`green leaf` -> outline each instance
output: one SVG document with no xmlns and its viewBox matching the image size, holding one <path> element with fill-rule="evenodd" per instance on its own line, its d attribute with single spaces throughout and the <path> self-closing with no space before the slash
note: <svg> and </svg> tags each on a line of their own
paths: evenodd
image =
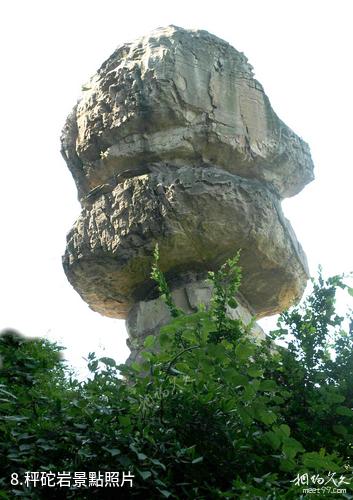
<svg viewBox="0 0 353 500">
<path fill-rule="evenodd" d="M 353 412 L 350 408 L 343 406 L 338 406 L 336 409 L 336 413 L 339 415 L 351 417 L 353 417 Z"/>
<path fill-rule="evenodd" d="M 142 351 L 141 353 L 141 357 L 142 357 L 147 361 L 151 361 L 151 358 L 152 360 L 154 356 L 153 353 L 146 351 Z"/>
<path fill-rule="evenodd" d="M 173 494 L 170 491 L 163 489 L 157 488 L 162 495 L 166 498 L 168 498 Z"/>
<path fill-rule="evenodd" d="M 191 461 L 193 462 L 190 463 L 195 464 L 199 463 L 203 461 L 203 457 L 201 456 L 197 458 Z"/>
<path fill-rule="evenodd" d="M 344 436 L 348 434 L 348 430 L 342 425 L 333 425 L 333 429 L 336 434 L 342 435 Z"/>
<path fill-rule="evenodd" d="M 247 384 L 243 393 L 243 400 L 248 401 L 249 401 L 253 400 L 257 392 L 257 388 L 252 384 Z"/>
<path fill-rule="evenodd" d="M 152 335 L 148 335 L 145 340 L 144 343 L 144 347 L 149 348 L 151 348 L 155 343 L 156 337 Z"/>
<path fill-rule="evenodd" d="M 2 419 L 6 421 L 11 421 L 18 422 L 22 421 L 29 420 L 29 417 L 18 415 L 14 416 L 10 415 L 12 416 L 0 416 L 0 419 Z"/>
<path fill-rule="evenodd" d="M 175 364 L 175 368 L 177 372 L 181 373 L 185 373 L 183 374 L 190 372 L 190 368 L 188 364 L 184 362 L 179 362 Z"/>
<path fill-rule="evenodd" d="M 129 416 L 126 416 L 122 415 L 118 417 L 118 419 L 120 423 L 123 427 L 127 427 L 131 426 L 131 421 Z"/>
<path fill-rule="evenodd" d="M 247 372 L 248 372 L 249 376 L 254 377 L 261 377 L 263 374 L 263 370 L 255 367 L 256 366 L 250 366 Z"/>
<path fill-rule="evenodd" d="M 130 464 L 132 463 L 130 459 L 130 458 L 125 455 L 119 455 L 117 458 L 118 462 L 125 468 L 127 468 L 132 465 Z"/>
<path fill-rule="evenodd" d="M 150 457 L 150 462 L 154 464 L 155 465 L 159 466 L 165 471 L 167 470 L 165 465 L 158 460 L 156 459 L 151 459 Z"/>
<path fill-rule="evenodd" d="M 236 308 L 238 305 L 237 301 L 233 298 L 230 298 L 228 301 L 228 306 L 232 308 Z"/>
<path fill-rule="evenodd" d="M 283 451 L 285 454 L 287 458 L 292 459 L 296 456 L 297 453 L 305 451 L 303 447 L 300 442 L 295 439 L 290 437 L 286 437 L 283 441 Z"/>
<path fill-rule="evenodd" d="M 243 361 L 248 359 L 249 358 L 254 354 L 255 346 L 247 342 L 248 343 L 244 343 L 238 344 L 235 350 L 236 355 L 239 360 Z"/>
<path fill-rule="evenodd" d="M 192 344 L 193 344 L 198 341 L 197 340 L 195 335 L 195 331 L 192 329 L 184 329 L 183 334 L 183 338 L 188 341 Z"/>
<path fill-rule="evenodd" d="M 252 379 L 249 383 L 249 384 L 252 388 L 255 395 L 259 389 L 261 381 L 258 379 Z"/>
<path fill-rule="evenodd" d="M 261 391 L 268 392 L 276 392 L 278 389 L 278 387 L 275 381 L 271 380 L 262 380 L 259 388 Z"/>
<path fill-rule="evenodd" d="M 111 454 L 112 457 L 113 455 L 113 457 L 121 454 L 121 451 L 117 448 L 111 448 L 103 447 L 101 448 L 107 451 L 107 452 Z"/>
<path fill-rule="evenodd" d="M 272 430 L 265 433 L 264 436 L 267 441 L 269 441 L 272 446 L 275 450 L 279 448 L 282 443 L 286 441 L 289 437 L 291 432 L 289 426 L 285 424 L 281 424 L 280 426 L 274 426 Z"/>
<path fill-rule="evenodd" d="M 267 425 L 271 425 L 273 423 L 277 420 L 277 417 L 273 411 L 265 409 L 259 408 L 258 407 L 255 411 L 255 415 L 257 419 Z"/>
<path fill-rule="evenodd" d="M 277 433 L 274 431 L 269 431 L 264 434 L 265 441 L 269 442 L 273 449 L 276 450 L 280 448 L 281 442 L 281 438 L 278 433 Z"/>
<path fill-rule="evenodd" d="M 339 472 L 340 468 L 329 456 L 325 456 L 321 451 L 321 453 L 313 452 L 310 452 L 303 454 L 302 459 L 303 465 L 308 468 L 316 470 Z"/>
<path fill-rule="evenodd" d="M 173 338 L 170 333 L 164 332 L 166 331 L 161 330 L 159 337 L 159 340 L 160 346 L 164 348 L 172 344 L 172 339 Z"/>
<path fill-rule="evenodd" d="M 100 360 L 99 361 L 107 366 L 114 367 L 116 366 L 116 363 L 114 359 L 109 357 L 102 357 L 98 359 Z"/>
<path fill-rule="evenodd" d="M 224 370 L 222 376 L 225 381 L 235 386 L 244 386 L 248 384 L 248 378 L 244 375 L 240 374 L 238 371 L 233 368 L 229 368 Z"/>
<path fill-rule="evenodd" d="M 253 423 L 254 413 L 251 408 L 247 407 L 248 408 L 238 408 L 238 413 L 245 426 L 249 426 Z"/>
<path fill-rule="evenodd" d="M 342 403 L 345 399 L 345 398 L 342 394 L 338 394 L 337 391 L 337 389 L 332 391 L 328 391 L 323 389 L 321 391 L 323 396 L 329 404 L 330 403 Z"/>
<path fill-rule="evenodd" d="M 226 351 L 225 347 L 221 344 L 209 344 L 206 349 L 205 352 L 212 357 L 213 360 L 218 360 L 224 362 L 224 359 L 226 359 Z"/>
<path fill-rule="evenodd" d="M 282 435 L 284 437 L 289 437 L 290 435 L 291 430 L 289 426 L 285 424 L 281 424 L 278 429 L 278 430 Z"/>
<path fill-rule="evenodd" d="M 32 449 L 32 445 L 24 444 L 23 444 L 19 446 L 19 450 L 22 451 L 24 451 Z"/>
<path fill-rule="evenodd" d="M 152 472 L 148 470 L 146 471 L 142 471 L 138 469 L 137 469 L 143 480 L 145 480 L 151 477 L 152 476 Z"/>
<path fill-rule="evenodd" d="M 291 458 L 285 458 L 281 460 L 280 464 L 280 468 L 282 471 L 289 472 L 297 468 L 297 464 L 295 460 Z"/>
</svg>

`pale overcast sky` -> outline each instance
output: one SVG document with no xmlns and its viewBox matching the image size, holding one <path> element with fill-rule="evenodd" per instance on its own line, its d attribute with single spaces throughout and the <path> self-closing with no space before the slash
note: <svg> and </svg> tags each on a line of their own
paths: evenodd
<svg viewBox="0 0 353 500">
<path fill-rule="evenodd" d="M 105 318 L 91 311 L 70 286 L 61 267 L 61 259 L 65 246 L 65 237 L 80 212 L 74 182 L 59 152 L 59 136 L 66 117 L 79 96 L 81 87 L 119 44 L 133 39 L 157 27 L 173 24 L 187 28 L 205 29 L 226 40 L 247 56 L 254 69 L 256 78 L 262 83 L 274 109 L 281 119 L 309 143 L 316 168 L 316 179 L 299 195 L 283 203 L 285 214 L 290 220 L 307 254 L 312 274 L 320 262 L 327 274 L 352 271 L 352 157 L 350 150 L 353 142 L 352 65 L 353 34 L 352 25 L 353 3 L 349 0 L 282 0 L 184 1 L 137 1 L 131 2 L 78 0 L 24 1 L 2 2 L 0 7 L 1 67 L 0 89 L 1 93 L 1 232 L 0 269 L 1 285 L 0 328 L 12 327 L 27 335 L 38 335 L 57 340 L 68 348 L 67 357 L 76 366 L 83 366 L 82 357 L 92 350 L 112 356 L 122 363 L 128 355 L 124 322 Z"/>
</svg>

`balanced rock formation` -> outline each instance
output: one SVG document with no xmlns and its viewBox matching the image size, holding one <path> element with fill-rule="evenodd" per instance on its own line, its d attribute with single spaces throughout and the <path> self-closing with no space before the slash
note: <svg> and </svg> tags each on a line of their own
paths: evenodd
<svg viewBox="0 0 353 500">
<path fill-rule="evenodd" d="M 313 177 L 313 165 L 308 146 L 276 116 L 260 83 L 255 78 L 245 56 L 222 40 L 204 31 L 190 31 L 172 26 L 153 32 L 135 42 L 119 47 L 84 87 L 82 97 L 69 116 L 62 134 L 62 152 L 76 183 L 83 211 L 68 236 L 63 268 L 70 282 L 92 309 L 110 317 L 126 318 L 131 337 L 140 337 L 153 331 L 166 321 L 166 312 L 156 299 L 150 276 L 153 248 L 159 243 L 162 267 L 185 311 L 192 311 L 208 292 L 203 283 L 207 270 L 215 269 L 240 248 L 244 279 L 241 288 L 241 300 L 244 310 L 259 317 L 279 312 L 299 299 L 303 293 L 308 274 L 305 255 L 281 209 L 280 199 L 298 193 Z M 190 289 L 198 297 L 196 301 L 190 298 Z"/>
</svg>

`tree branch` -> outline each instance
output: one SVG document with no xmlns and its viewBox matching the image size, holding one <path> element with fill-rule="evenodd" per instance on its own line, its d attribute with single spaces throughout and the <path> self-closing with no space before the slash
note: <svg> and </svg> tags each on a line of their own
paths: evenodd
<svg viewBox="0 0 353 500">
<path fill-rule="evenodd" d="M 200 345 L 195 345 L 197 346 L 192 346 L 184 349 L 174 356 L 169 363 L 167 368 L 166 371 L 169 372 L 173 363 L 179 358 L 177 357 L 179 357 L 186 352 L 188 352 L 195 349 L 200 348 Z"/>
</svg>

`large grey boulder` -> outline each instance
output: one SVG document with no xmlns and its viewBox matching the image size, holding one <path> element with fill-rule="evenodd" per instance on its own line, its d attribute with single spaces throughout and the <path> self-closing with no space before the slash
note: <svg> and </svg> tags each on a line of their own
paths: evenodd
<svg viewBox="0 0 353 500">
<path fill-rule="evenodd" d="M 125 44 L 117 49 L 85 86 L 82 97 L 68 119 L 63 135 L 63 153 L 75 179 L 81 198 L 92 189 L 124 171 L 129 171 L 130 176 L 150 162 L 158 162 L 199 167 L 208 163 L 244 177 L 256 178 L 272 186 L 280 197 L 292 196 L 300 191 L 313 177 L 313 166 L 308 146 L 276 116 L 260 83 L 254 79 L 252 69 L 244 55 L 222 40 L 204 31 L 189 31 L 172 26 L 157 30 L 133 43 Z"/>
<path fill-rule="evenodd" d="M 154 285 L 149 277 L 156 242 L 160 247 L 161 267 L 178 296 L 189 297 L 187 290 L 195 289 L 199 298 L 207 270 L 215 269 L 241 248 L 243 310 L 237 312 L 244 317 L 254 314 L 259 317 L 282 311 L 301 298 L 308 276 L 306 259 L 289 223 L 283 216 L 280 203 L 282 198 L 298 193 L 313 177 L 313 166 L 308 146 L 276 116 L 260 83 L 255 78 L 245 56 L 227 43 L 204 31 L 188 31 L 174 26 L 156 30 L 136 41 L 119 47 L 84 87 L 83 94 L 66 121 L 62 136 L 62 153 L 77 185 L 83 212 L 68 235 L 67 247 L 63 261 L 67 278 L 92 309 L 112 318 L 128 318 L 128 329 L 133 339 L 155 330 L 166 320 L 166 311 L 157 299 Z M 184 310 L 188 313 L 196 308 L 186 300 Z M 155 324 L 155 329 L 146 328 L 147 324 Z M 140 331 L 130 325 L 141 325 Z"/>
</svg>

